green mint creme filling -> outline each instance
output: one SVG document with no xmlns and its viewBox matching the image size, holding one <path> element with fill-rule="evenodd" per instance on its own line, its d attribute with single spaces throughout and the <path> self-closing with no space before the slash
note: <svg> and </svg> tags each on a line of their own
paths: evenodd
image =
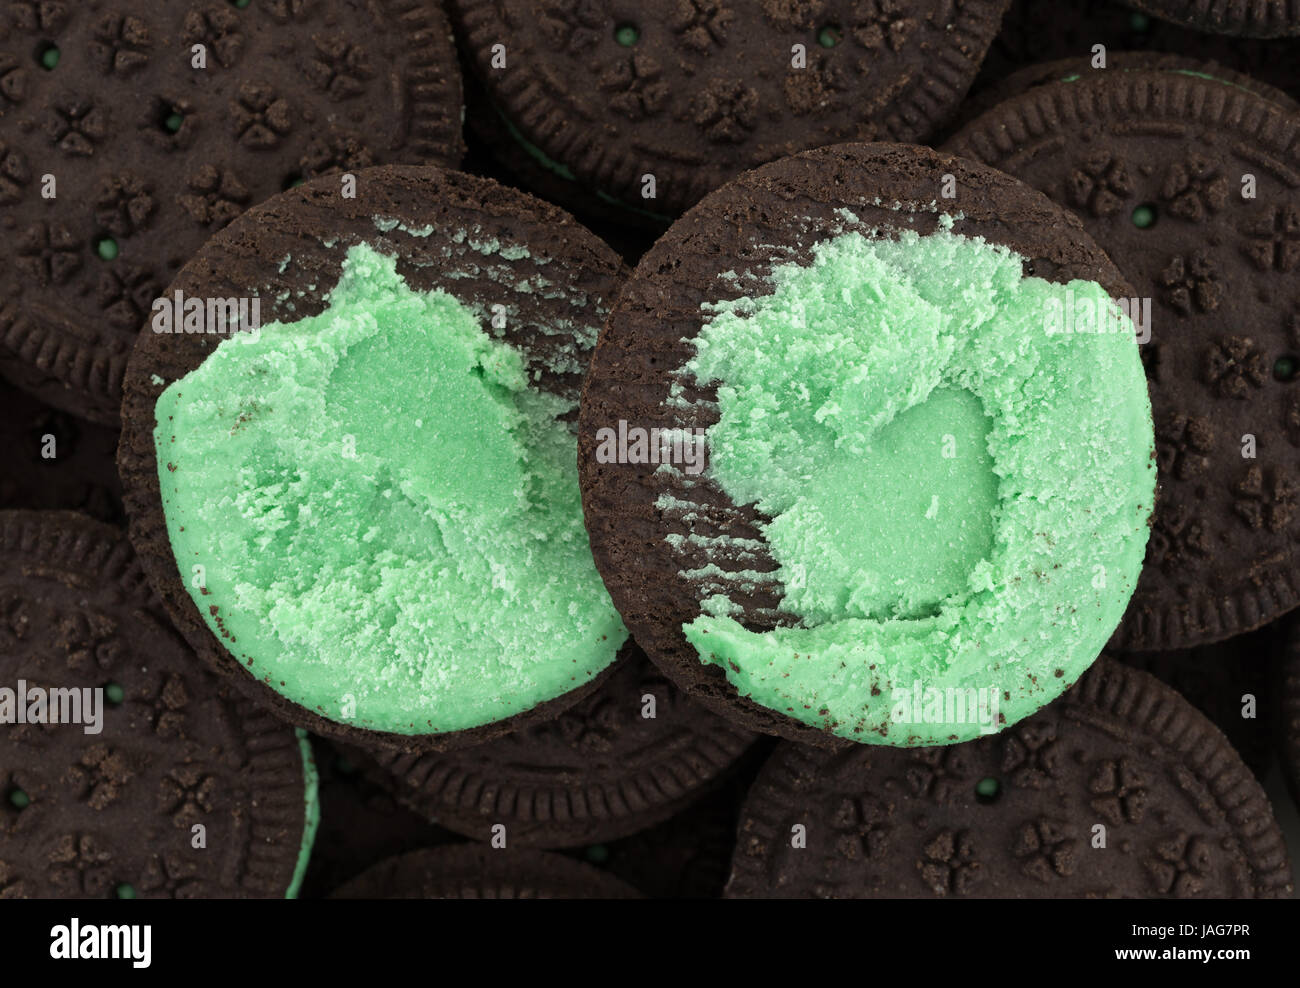
<svg viewBox="0 0 1300 988">
<path fill-rule="evenodd" d="M 306 730 L 294 729 L 303 765 L 304 781 L 304 825 L 297 859 L 289 887 L 285 897 L 291 899 L 298 897 L 309 865 L 320 820 L 319 777 L 311 744 Z"/>
<path fill-rule="evenodd" d="M 849 231 L 816 245 L 810 265 L 778 264 L 767 281 L 771 293 L 708 306 L 694 356 L 680 371 L 686 383 L 716 385 L 720 419 L 708 429 L 709 474 L 736 504 L 757 504 L 787 611 L 798 624 L 759 632 L 740 625 L 727 594 L 713 594 L 684 631 L 703 661 L 717 664 L 742 695 L 803 722 L 861 742 L 912 745 L 966 740 L 1024 718 L 1061 692 L 1094 661 L 1124 613 L 1143 560 L 1155 483 L 1151 413 L 1133 325 L 1125 317 L 1089 323 L 1092 332 L 1062 332 L 1065 311 L 1120 314 L 1099 284 L 1081 281 L 1060 285 L 1022 274 L 1023 259 L 1005 248 L 952 233 L 949 222 L 931 235 L 878 239 Z M 996 692 L 997 723 L 926 717 L 908 700 L 935 690 Z"/>
<path fill-rule="evenodd" d="M 166 525 L 182 579 L 209 628 L 252 675 L 297 704 L 343 724 L 404 734 L 442 733 L 480 726 L 518 714 L 587 682 L 612 661 L 626 634 L 593 564 L 581 514 L 574 433 L 561 419 L 574 404 L 531 386 L 521 352 L 483 332 L 481 316 L 446 292 L 416 293 L 397 274 L 395 261 L 363 245 L 349 249 L 340 279 L 321 314 L 226 338 L 199 367 L 164 390 L 156 405 L 155 439 Z"/>
</svg>

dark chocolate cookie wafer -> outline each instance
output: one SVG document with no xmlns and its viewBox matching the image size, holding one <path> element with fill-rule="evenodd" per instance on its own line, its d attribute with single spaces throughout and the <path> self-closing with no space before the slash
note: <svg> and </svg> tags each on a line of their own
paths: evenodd
<svg viewBox="0 0 1300 988">
<path fill-rule="evenodd" d="M 982 166 L 917 147 L 896 145 L 844 145 L 796 155 L 751 171 L 705 199 L 670 229 L 643 259 L 620 296 L 593 357 L 581 408 L 579 463 L 587 525 L 596 562 L 634 639 L 687 694 L 744 726 L 807 743 L 826 744 L 836 741 L 825 731 L 742 696 L 717 664 L 703 663 L 682 628 L 701 614 L 702 602 L 722 589 L 737 606 L 744 626 L 761 632 L 793 623 L 781 610 L 782 592 L 754 504 L 737 506 L 706 471 L 695 478 L 643 462 L 601 462 L 596 455 L 599 431 L 622 423 L 644 429 L 698 429 L 717 421 L 704 390 L 673 375 L 693 354 L 706 302 L 771 293 L 763 278 L 779 262 L 809 263 L 814 246 L 846 231 L 846 213 L 866 232 L 908 230 L 927 235 L 950 221 L 954 232 L 1007 246 L 1028 260 L 1037 276 L 1053 282 L 1094 280 L 1114 297 L 1129 291 L 1116 269 L 1069 214 L 1026 186 Z M 945 174 L 962 190 L 958 200 L 937 199 Z"/>
<path fill-rule="evenodd" d="M 1300 98 L 1300 66 L 1295 39 L 1248 39 L 1196 31 L 1140 12 L 1118 0 L 1072 0 L 1067 4 L 1056 0 L 1013 0 L 972 88 L 977 94 L 1020 68 L 1067 57 L 1093 57 L 1095 45 L 1104 45 L 1108 52 L 1145 51 L 1169 53 L 1216 63 L 1261 80 Z"/>
<path fill-rule="evenodd" d="M 616 231 L 619 238 L 633 243 L 644 242 L 643 253 L 671 223 L 671 216 L 656 210 L 653 200 L 642 206 L 627 206 L 609 196 L 595 193 L 578 181 L 570 170 L 547 159 L 539 161 L 539 153 L 497 109 L 470 67 L 465 67 L 466 132 L 467 156 L 462 167 L 467 171 L 485 174 L 509 185 L 527 189 L 547 200 L 562 205 L 594 230 L 598 230 L 622 253 L 626 252 L 604 231 Z M 488 166 L 486 170 L 475 169 L 475 160 Z"/>
<path fill-rule="evenodd" d="M 315 828 L 315 777 L 309 754 L 291 730 L 214 680 L 170 627 L 122 532 L 69 512 L 0 511 L 0 773 L 0 897 L 280 897 L 297 892 Z"/>
<path fill-rule="evenodd" d="M 532 390 L 575 404 L 588 352 L 625 271 L 613 251 L 557 208 L 492 181 L 434 167 L 387 166 L 357 172 L 355 198 L 341 197 L 335 178 L 321 178 L 277 196 L 244 214 L 206 244 L 168 289 L 190 299 L 260 297 L 262 323 L 296 321 L 322 312 L 352 247 L 362 246 L 396 259 L 396 272 L 412 292 L 444 291 L 495 332 L 494 312 L 508 313 L 498 336 L 520 355 Z M 119 454 L 132 540 L 177 627 L 201 656 L 254 699 L 314 733 L 362 745 L 387 744 L 411 750 L 438 750 L 482 742 L 529 723 L 545 721 L 595 688 L 601 677 L 572 674 L 572 688 L 514 716 L 460 730 L 419 733 L 422 722 L 407 733 L 346 721 L 341 706 L 307 708 L 276 689 L 244 645 L 233 641 L 215 612 L 216 631 L 204 620 L 178 567 L 164 514 L 155 441 L 155 407 L 166 386 L 197 369 L 224 338 L 212 333 L 144 333 L 140 338 L 126 376 L 123 436 Z M 356 687 L 381 689 L 378 676 L 373 683 L 343 683 L 335 696 Z M 385 407 L 382 430 L 392 432 L 394 410 Z M 357 536 L 358 557 L 370 558 Z"/>
<path fill-rule="evenodd" d="M 765 737 L 746 753 L 738 770 L 716 791 L 666 821 L 634 835 L 610 842 L 592 845 L 574 854 L 623 880 L 653 899 L 719 899 L 730 871 L 739 811 L 744 797 L 776 741 Z"/>
<path fill-rule="evenodd" d="M 1300 454 L 1300 314 L 1294 275 L 1300 268 L 1300 117 L 1233 85 L 1179 74 L 1133 71 L 1040 86 L 995 108 L 959 132 L 945 147 L 1014 175 L 1072 209 L 1151 306 L 1151 340 L 1142 347 L 1155 418 L 1161 489 L 1143 576 L 1114 644 L 1126 650 L 1181 648 L 1225 638 L 1258 627 L 1300 603 L 1300 574 L 1286 546 L 1300 531 L 1296 499 Z"/>
<path fill-rule="evenodd" d="M 475 843 L 407 853 L 381 862 L 336 890 L 331 898 L 346 899 L 618 899 L 640 898 L 635 890 L 611 875 L 562 855 L 530 850 L 497 850 Z"/>
<path fill-rule="evenodd" d="M 1272 761 L 1275 722 L 1273 672 L 1273 660 L 1277 635 L 1276 628 L 1271 625 L 1257 631 L 1193 649 L 1116 653 L 1113 657 L 1135 668 L 1142 669 L 1173 688 L 1202 712 L 1226 737 L 1261 782 Z"/>
<path fill-rule="evenodd" d="M 1106 68 L 1094 68 L 1089 57 L 1074 57 L 1033 64 L 1017 71 L 980 91 L 962 104 L 960 111 L 961 124 L 970 122 L 1002 102 L 1042 85 L 1110 72 L 1133 70 L 1171 71 L 1195 76 L 1208 77 L 1251 91 L 1292 112 L 1300 110 L 1300 104 L 1283 90 L 1219 63 L 1172 53 L 1147 51 L 1116 51 L 1106 53 Z"/>
<path fill-rule="evenodd" d="M 844 0 L 733 2 L 586 0 L 455 0 L 451 7 L 459 35 L 499 120 L 486 125 L 523 148 L 536 165 L 574 187 L 570 197 L 597 197 L 671 218 L 742 170 L 799 150 L 849 140 L 921 140 L 939 127 L 964 95 L 998 26 L 1007 0 L 891 0 L 885 3 Z M 518 160 L 518 147 L 505 152 Z"/>
<path fill-rule="evenodd" d="M 94 420 L 116 424 L 126 361 L 137 333 L 149 318 L 154 300 L 204 241 L 248 207 L 306 178 L 392 162 L 455 165 L 460 159 L 462 94 L 449 26 L 437 0 L 383 0 L 376 2 L 261 0 L 247 5 L 214 0 L 145 5 L 97 2 L 7 3 L 0 27 L 0 232 L 15 256 L 0 280 L 0 373 L 50 403 Z"/>
<path fill-rule="evenodd" d="M 537 165 L 534 158 L 521 149 L 513 153 L 514 143 L 508 145 L 493 135 L 491 123 L 501 118 L 488 108 L 490 115 L 480 112 L 486 104 L 481 88 L 470 75 L 464 79 L 467 118 L 466 151 L 461 167 L 464 172 L 489 178 L 509 186 L 529 189 L 548 201 L 562 204 L 621 255 L 627 264 L 635 265 L 666 227 L 666 223 L 597 198 L 593 200 L 573 195 L 572 183 Z"/>
<path fill-rule="evenodd" d="M 1288 896 L 1293 888 L 1285 845 L 1263 791 L 1220 732 L 1178 694 L 1144 673 L 1101 659 L 1061 700 L 1004 734 L 944 749 L 906 751 L 863 748 L 836 755 L 783 743 L 758 778 L 744 806 L 728 895 L 732 897 L 1178 897 L 1243 898 Z"/>
<path fill-rule="evenodd" d="M 681 695 L 634 645 L 628 645 L 613 673 L 595 693 L 554 717 L 494 741 L 451 753 L 414 755 L 377 751 L 370 756 L 375 768 L 387 779 L 398 799 L 436 823 L 482 841 L 491 840 L 501 826 L 511 846 L 570 847 L 611 840 L 642 830 L 680 811 L 718 783 L 754 740 L 754 736 Z"/>
<path fill-rule="evenodd" d="M 0 380 L 0 446 L 7 460 L 0 482 L 0 509 L 58 508 L 79 511 L 99 520 L 120 525 L 125 520 L 120 484 L 115 461 L 118 438 L 118 429 L 86 422 L 49 406 L 6 381 Z"/>
<path fill-rule="evenodd" d="M 1241 36 L 1266 38 L 1300 34 L 1300 4 L 1293 0 L 1125 0 L 1132 6 L 1161 18 L 1198 30 Z"/>
<path fill-rule="evenodd" d="M 347 881 L 384 859 L 417 850 L 460 841 L 460 836 L 433 824 L 397 802 L 388 791 L 364 776 L 359 767 L 327 741 L 313 737 L 312 746 L 319 777 L 320 823 L 302 886 L 300 898 L 323 898 Z"/>
</svg>

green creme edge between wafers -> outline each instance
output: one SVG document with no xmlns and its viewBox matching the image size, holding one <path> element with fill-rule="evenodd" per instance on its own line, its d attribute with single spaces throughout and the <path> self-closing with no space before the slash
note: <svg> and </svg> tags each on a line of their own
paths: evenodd
<svg viewBox="0 0 1300 988">
<path fill-rule="evenodd" d="M 496 722 L 558 697 L 610 665 L 626 634 L 591 560 L 580 509 L 572 432 L 560 419 L 573 403 L 531 386 L 518 350 L 485 334 L 474 312 L 445 291 L 413 292 L 396 270 L 394 259 L 360 243 L 350 248 L 324 313 L 225 338 L 197 369 L 169 386 L 158 399 L 154 437 L 167 531 L 188 591 L 210 631 L 258 678 L 294 703 L 328 716 L 350 694 L 358 701 L 353 726 L 409 735 L 458 731 Z M 498 244 L 503 254 L 527 248 Z"/>
<path fill-rule="evenodd" d="M 303 832 L 298 857 L 290 884 L 285 897 L 289 899 L 298 898 L 311 858 L 317 832 L 319 828 L 321 811 L 318 772 L 308 733 L 299 727 L 295 732 L 302 758 L 305 788 L 305 812 Z"/>
<path fill-rule="evenodd" d="M 682 629 L 703 660 L 718 665 L 743 697 L 857 741 L 912 746 L 967 740 L 1027 716 L 1078 678 L 1094 660 L 1124 613 L 1142 564 L 1154 497 L 1152 418 L 1133 325 L 1095 282 L 1056 284 L 1022 275 L 1024 259 L 1004 248 L 951 232 L 952 218 L 940 217 L 940 228 L 925 238 L 904 229 L 897 239 L 874 239 L 852 230 L 815 246 L 812 265 L 775 265 L 768 295 L 709 305 L 693 359 L 678 371 L 696 388 L 716 382 L 720 420 L 707 430 L 711 474 L 736 504 L 757 504 L 784 592 L 783 610 L 800 618 L 800 625 L 753 632 L 734 619 L 740 609 L 723 593 L 703 600 L 703 613 Z M 975 689 L 993 723 L 922 715 L 936 693 Z M 1091 313 L 1090 329 L 1071 321 L 1071 313 Z M 1025 676 L 1035 680 L 1036 696 L 1023 689 Z M 669 402 L 683 399 L 680 379 Z M 881 313 L 864 323 L 863 308 Z"/>
</svg>

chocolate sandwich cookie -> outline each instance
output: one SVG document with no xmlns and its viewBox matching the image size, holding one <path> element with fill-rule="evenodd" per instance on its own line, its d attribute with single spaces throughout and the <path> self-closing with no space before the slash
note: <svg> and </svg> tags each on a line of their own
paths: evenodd
<svg viewBox="0 0 1300 988">
<path fill-rule="evenodd" d="M 1171 53 L 1144 51 L 1116 51 L 1106 53 L 1106 68 L 1094 68 L 1089 57 L 1074 57 L 1033 64 L 1017 71 L 980 91 L 962 104 L 960 114 L 962 123 L 970 122 L 1002 102 L 1042 85 L 1112 72 L 1135 70 L 1168 71 L 1199 77 L 1210 78 L 1253 92 L 1291 112 L 1300 111 L 1300 104 L 1284 91 L 1267 83 L 1218 63 Z"/>
<path fill-rule="evenodd" d="M 482 174 L 512 186 L 526 189 L 573 212 L 586 225 L 608 242 L 633 265 L 671 222 L 671 217 L 652 208 L 630 208 L 610 197 L 592 193 L 578 183 L 569 170 L 548 160 L 540 161 L 535 147 L 527 143 L 494 107 L 482 85 L 466 66 L 465 85 L 467 154 L 462 168 L 472 173 Z"/>
<path fill-rule="evenodd" d="M 397 802 L 387 790 L 365 777 L 358 766 L 329 743 L 319 738 L 312 738 L 312 747 L 319 778 L 320 823 L 301 891 L 301 898 L 319 898 L 327 896 L 343 883 L 384 859 L 419 849 L 460 841 L 460 836 L 435 825 Z"/>
<path fill-rule="evenodd" d="M 1300 603 L 1300 574 L 1285 546 L 1300 530 L 1295 494 L 1300 450 L 1300 318 L 1293 277 L 1300 268 L 1300 117 L 1234 85 L 1177 73 L 1131 71 L 1043 85 L 996 107 L 960 131 L 945 147 L 1016 176 L 1074 211 L 1150 306 L 1150 340 L 1141 346 L 1154 409 L 1161 490 L 1142 578 L 1114 645 L 1125 650 L 1186 648 L 1250 631 Z"/>
<path fill-rule="evenodd" d="M 483 100 L 471 78 L 466 78 L 467 121 L 474 121 L 474 125 L 466 128 L 466 153 L 461 166 L 462 171 L 492 179 L 508 186 L 530 189 L 540 197 L 574 211 L 580 221 L 607 243 L 630 265 L 635 265 L 665 227 L 666 223 L 600 200 L 588 201 L 564 195 L 564 189 L 551 187 L 546 178 L 552 174 L 541 169 L 524 179 L 519 175 L 527 166 L 479 136 L 483 115 L 476 110 Z M 557 179 L 563 186 L 569 183 Z"/>
<path fill-rule="evenodd" d="M 572 847 L 622 838 L 668 818 L 717 785 L 755 738 L 681 695 L 633 644 L 626 647 L 616 670 L 597 691 L 555 717 L 485 744 L 445 754 L 356 753 L 357 761 L 368 761 L 401 801 L 435 823 L 485 842 L 502 832 L 511 846 Z"/>
<path fill-rule="evenodd" d="M 1226 898 L 1285 898 L 1294 890 L 1285 845 L 1263 790 L 1218 730 L 1175 692 L 1144 673 L 1102 658 L 1061 700 L 1003 734 L 944 749 L 909 751 L 861 747 L 844 753 L 827 753 L 784 743 L 764 768 L 744 805 L 727 897 Z"/>
<path fill-rule="evenodd" d="M 1300 61 L 1296 57 L 1296 39 L 1247 39 L 1197 31 L 1145 14 L 1119 0 L 1073 0 L 1069 4 L 1053 0 L 1013 0 L 972 88 L 977 94 L 1020 68 L 1068 57 L 1092 57 L 1095 45 L 1105 45 L 1109 62 L 1111 52 L 1144 50 L 1215 62 L 1270 84 L 1300 99 Z"/>
<path fill-rule="evenodd" d="M 295 895 L 307 862 L 317 819 L 315 771 L 308 748 L 284 725 L 248 704 L 205 670 L 171 628 L 124 536 L 117 529 L 71 512 L 1 511 L 0 516 L 0 823 L 0 898 L 281 897 Z"/>
<path fill-rule="evenodd" d="M 1272 760 L 1275 722 L 1274 654 L 1276 647 L 1276 629 L 1271 625 L 1257 631 L 1205 646 L 1180 650 L 1113 653 L 1113 657 L 1131 666 L 1146 671 L 1173 688 L 1205 715 L 1224 735 L 1258 779 L 1263 780 Z"/>
<path fill-rule="evenodd" d="M 5 471 L 0 480 L 0 509 L 58 508 L 78 511 L 102 521 L 120 525 L 124 520 L 120 482 L 115 463 L 118 429 L 86 422 L 50 406 L 6 381 L 0 379 L 0 446 L 6 458 Z"/>
<path fill-rule="evenodd" d="M 628 899 L 640 897 L 634 888 L 591 866 L 558 854 L 529 850 L 496 850 L 475 843 L 407 853 L 381 862 L 337 889 L 331 898 L 342 899 Z"/>
<path fill-rule="evenodd" d="M 766 737 L 747 752 L 737 770 L 715 791 L 669 819 L 634 835 L 606 843 L 594 844 L 572 853 L 628 883 L 648 897 L 659 899 L 718 899 L 725 885 L 735 844 L 738 816 L 742 800 L 775 741 Z"/>
<path fill-rule="evenodd" d="M 468 121 L 497 145 L 522 178 L 538 177 L 542 191 L 579 210 L 592 199 L 642 212 L 648 220 L 671 218 L 742 170 L 800 150 L 847 140 L 921 140 L 934 132 L 956 108 L 976 72 L 1009 0 L 891 0 L 885 3 L 844 0 L 733 2 L 586 0 L 452 0 L 452 16 L 475 75 L 486 93 L 486 107 Z"/>
<path fill-rule="evenodd" d="M 448 22 L 437 0 L 387 0 L 363 4 L 338 0 L 135 4 L 99 1 L 6 3 L 0 29 L 0 230 L 13 261 L 0 276 L 0 373 L 55 406 L 96 421 L 117 424 L 122 378 L 134 338 L 152 315 L 154 301 L 204 241 L 248 207 L 305 179 L 393 162 L 456 165 L 462 152 L 460 78 Z"/>
<path fill-rule="evenodd" d="M 1133 326 L 1113 300 L 1131 292 L 1111 262 L 1066 212 L 1032 189 L 990 169 L 912 145 L 844 145 L 796 155 L 749 172 L 700 202 L 647 253 L 618 299 L 593 358 L 580 415 L 579 467 L 591 547 L 611 595 L 638 643 L 687 694 L 745 726 L 811 743 L 948 744 L 1020 720 L 1059 694 L 1094 660 L 1129 602 L 1147 537 L 1154 483 L 1150 413 Z M 969 689 L 984 699 L 959 717 L 930 716 L 929 693 Z M 1060 317 L 1087 304 L 1093 321 L 1067 327 Z"/>
<path fill-rule="evenodd" d="M 1268 38 L 1295 35 L 1300 35 L 1300 4 L 1293 0 L 1125 0 L 1129 5 L 1156 16 L 1197 30 L 1250 37 Z"/>
<path fill-rule="evenodd" d="M 555 207 L 485 179 L 428 167 L 389 166 L 356 172 L 355 197 L 341 195 L 337 178 L 320 178 L 256 206 L 208 242 L 168 288 L 178 310 L 174 332 L 142 333 L 128 369 L 120 460 L 133 542 L 178 627 L 200 655 L 259 702 L 318 734 L 364 745 L 385 744 L 424 750 L 475 743 L 552 716 L 594 688 L 627 635 L 593 566 L 582 521 L 575 465 L 575 423 L 581 376 L 623 269 L 613 251 Z M 215 299 L 243 321 L 212 320 Z M 207 332 L 181 331 L 192 319 Z"/>
</svg>

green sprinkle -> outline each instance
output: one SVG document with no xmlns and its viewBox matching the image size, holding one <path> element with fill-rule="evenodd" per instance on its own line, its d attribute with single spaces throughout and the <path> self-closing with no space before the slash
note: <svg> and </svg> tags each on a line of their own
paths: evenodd
<svg viewBox="0 0 1300 988">
<path fill-rule="evenodd" d="M 1144 32 L 1149 29 L 1150 21 L 1148 16 L 1139 12 L 1133 12 L 1130 16 L 1130 29 L 1136 32 Z"/>
<path fill-rule="evenodd" d="M 98 255 L 102 260 L 111 261 L 117 258 L 119 254 L 119 248 L 117 242 L 111 238 L 103 238 L 95 242 L 95 249 Z"/>
<path fill-rule="evenodd" d="M 128 883 L 121 883 L 116 886 L 115 891 L 118 899 L 132 899 L 136 898 L 136 891 L 132 885 Z"/>
<path fill-rule="evenodd" d="M 184 118 L 182 114 L 178 112 L 173 112 L 164 119 L 164 128 L 171 133 L 177 133 L 183 124 Z"/>
<path fill-rule="evenodd" d="M 640 35 L 640 31 L 633 25 L 627 24 L 623 24 L 616 27 L 614 35 L 617 44 L 624 47 L 630 47 L 634 45 L 638 42 Z"/>
<path fill-rule="evenodd" d="M 9 793 L 9 801 L 11 805 L 20 810 L 25 809 L 31 802 L 29 795 L 23 790 L 15 788 Z"/>
<path fill-rule="evenodd" d="M 832 48 L 839 44 L 842 38 L 842 33 L 840 28 L 835 25 L 828 25 L 821 28 L 817 36 L 818 43 L 823 47 L 828 48 Z"/>
<path fill-rule="evenodd" d="M 125 696 L 124 688 L 120 684 L 114 683 L 108 683 L 104 688 L 105 692 L 105 696 L 109 703 L 116 706 L 124 702 Z"/>
<path fill-rule="evenodd" d="M 1283 356 L 1276 359 L 1273 369 L 1273 375 L 1276 380 L 1281 381 L 1291 381 L 1296 377 L 1297 371 L 1297 362 L 1296 358 L 1289 356 Z"/>
<path fill-rule="evenodd" d="M 1154 207 L 1147 205 L 1143 205 L 1135 208 L 1131 217 L 1133 224 L 1140 229 L 1146 229 L 1152 227 L 1156 221 L 1156 211 Z"/>
<path fill-rule="evenodd" d="M 247 8 L 252 0 L 230 0 L 231 4 L 237 8 L 242 9 Z"/>
<path fill-rule="evenodd" d="M 43 48 L 39 53 L 38 58 L 41 65 L 44 69 L 49 70 L 55 69 L 59 62 L 61 53 L 59 48 L 51 44 Z"/>
</svg>

